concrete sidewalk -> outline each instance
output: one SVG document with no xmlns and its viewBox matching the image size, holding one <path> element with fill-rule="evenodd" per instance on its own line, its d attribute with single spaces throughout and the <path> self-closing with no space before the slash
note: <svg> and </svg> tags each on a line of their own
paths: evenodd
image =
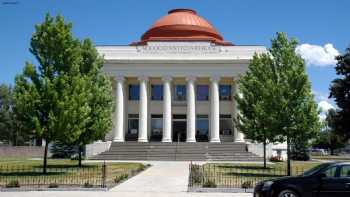
<svg viewBox="0 0 350 197">
<path fill-rule="evenodd" d="M 152 162 L 151 164 L 152 166 L 143 172 L 121 184 L 111 189 L 111 191 L 122 192 L 132 192 L 136 190 L 139 192 L 166 192 L 170 193 L 179 192 L 185 192 L 187 191 L 189 172 L 189 162 Z"/>
<path fill-rule="evenodd" d="M 1 192 L 0 197 L 141 197 L 193 197 L 252 197 L 252 193 L 191 193 L 187 191 L 189 172 L 189 162 L 165 162 L 157 161 L 155 162 L 142 162 L 145 163 L 150 163 L 152 166 L 146 170 L 106 192 L 104 191 L 95 192 L 89 191 L 48 191 L 42 192 L 38 191 L 34 192 Z"/>
<path fill-rule="evenodd" d="M 197 193 L 179 192 L 173 193 L 175 192 L 136 192 L 138 191 L 130 192 L 91 192 L 69 191 L 70 192 L 64 191 L 42 191 L 40 192 L 0 192 L 0 197 L 250 197 L 254 196 L 250 193 Z"/>
</svg>

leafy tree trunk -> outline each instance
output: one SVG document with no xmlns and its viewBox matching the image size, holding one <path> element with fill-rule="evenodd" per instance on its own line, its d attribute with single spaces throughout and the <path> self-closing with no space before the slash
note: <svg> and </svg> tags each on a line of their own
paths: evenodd
<svg viewBox="0 0 350 197">
<path fill-rule="evenodd" d="M 78 166 L 81 167 L 82 167 L 82 145 L 79 145 L 78 151 L 79 153 L 78 152 L 79 158 L 78 159 L 79 161 Z"/>
<path fill-rule="evenodd" d="M 291 161 L 290 152 L 291 154 L 290 147 L 290 139 L 291 138 L 287 137 L 287 176 L 290 176 L 291 174 Z"/>
<path fill-rule="evenodd" d="M 44 157 L 43 166 L 43 174 L 46 174 L 47 172 L 47 161 L 48 147 L 49 142 L 47 140 L 45 143 Z"/>
<path fill-rule="evenodd" d="M 334 149 L 332 148 L 330 148 L 330 154 L 333 155 L 334 155 Z"/>
<path fill-rule="evenodd" d="M 263 152 L 264 156 L 263 155 L 264 158 L 264 168 L 267 168 L 266 159 L 266 138 L 263 143 L 263 150 L 264 154 Z"/>
</svg>

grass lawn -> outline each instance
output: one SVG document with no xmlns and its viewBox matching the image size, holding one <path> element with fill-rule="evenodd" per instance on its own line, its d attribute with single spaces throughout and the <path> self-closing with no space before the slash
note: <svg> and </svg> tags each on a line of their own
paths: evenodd
<svg viewBox="0 0 350 197">
<path fill-rule="evenodd" d="M 312 159 L 323 160 L 340 161 L 345 161 L 349 162 L 350 160 L 350 156 L 348 155 L 327 155 L 325 156 L 312 156 L 311 155 Z"/>
<path fill-rule="evenodd" d="M 199 167 L 199 169 L 192 170 L 195 177 L 191 180 L 197 179 L 197 181 L 193 181 L 193 186 L 217 187 L 233 187 L 240 188 L 245 187 L 249 188 L 253 187 L 256 183 L 263 180 L 270 179 L 283 176 L 286 176 L 287 172 L 286 167 L 286 162 L 280 162 L 272 164 L 268 164 L 266 170 L 262 164 L 244 163 L 231 164 L 221 163 L 216 164 L 214 163 L 210 163 Z M 318 162 L 310 162 L 292 161 L 292 175 L 298 175 L 307 170 L 321 163 Z M 199 179 L 196 175 L 200 177 Z"/>
<path fill-rule="evenodd" d="M 0 187 L 14 187 L 17 181 L 20 187 L 62 187 L 64 184 L 64 187 L 102 187 L 102 185 L 110 187 L 138 173 L 146 168 L 143 164 L 137 163 L 106 163 L 105 168 L 102 163 L 91 163 L 85 164 L 80 169 L 78 166 L 78 161 L 74 161 L 66 159 L 49 159 L 48 162 L 47 174 L 42 174 L 42 160 L 36 160 L 28 158 L 13 158 L 9 157 L 0 159 Z"/>
</svg>

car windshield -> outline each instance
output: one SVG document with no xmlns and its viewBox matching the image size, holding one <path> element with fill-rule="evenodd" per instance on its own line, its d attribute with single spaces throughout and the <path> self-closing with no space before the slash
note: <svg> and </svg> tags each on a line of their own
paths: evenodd
<svg viewBox="0 0 350 197">
<path fill-rule="evenodd" d="M 323 163 L 325 164 L 321 164 L 310 169 L 306 171 L 301 175 L 304 176 L 308 176 L 312 175 L 320 170 L 325 168 L 331 165 L 332 164 L 334 163 Z"/>
</svg>

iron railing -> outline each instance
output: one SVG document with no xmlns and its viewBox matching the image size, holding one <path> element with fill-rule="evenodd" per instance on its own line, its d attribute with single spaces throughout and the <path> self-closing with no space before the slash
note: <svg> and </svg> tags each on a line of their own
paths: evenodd
<svg viewBox="0 0 350 197">
<path fill-rule="evenodd" d="M 190 173 L 189 178 L 189 188 L 239 188 L 246 189 L 253 188 L 257 183 L 261 181 L 278 177 L 286 176 L 286 168 L 282 166 L 274 167 L 269 167 L 265 168 L 255 165 L 214 164 L 209 164 L 199 165 L 190 163 L 189 168 Z M 298 175 L 303 173 L 305 169 L 297 167 L 292 168 L 292 175 Z"/>
<path fill-rule="evenodd" d="M 51 165 L 47 168 L 47 173 L 43 175 L 43 170 L 41 166 L 15 165 L 0 165 L 0 188 L 14 188 L 18 187 L 31 189 L 36 188 L 55 188 L 59 187 L 68 188 L 80 187 L 87 188 L 107 188 L 111 187 L 143 170 L 145 168 L 131 169 L 114 168 L 113 165 L 108 165 L 104 164 L 84 165 L 84 167 Z"/>
</svg>

